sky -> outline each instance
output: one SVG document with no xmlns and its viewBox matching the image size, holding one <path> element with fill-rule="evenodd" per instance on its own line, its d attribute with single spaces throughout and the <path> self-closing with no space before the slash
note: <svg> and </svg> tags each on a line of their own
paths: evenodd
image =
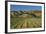
<svg viewBox="0 0 46 34">
<path fill-rule="evenodd" d="M 33 6 L 29 5 L 31 6 L 27 5 L 10 5 L 10 10 L 13 11 L 24 10 L 42 10 L 42 7 L 40 6 Z"/>
</svg>

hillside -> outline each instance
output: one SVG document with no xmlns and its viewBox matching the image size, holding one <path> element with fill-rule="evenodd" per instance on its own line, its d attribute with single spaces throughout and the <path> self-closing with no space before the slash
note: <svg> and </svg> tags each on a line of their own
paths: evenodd
<svg viewBox="0 0 46 34">
<path fill-rule="evenodd" d="M 33 11 L 11 11 L 10 15 L 12 16 L 10 17 L 23 17 L 25 16 L 28 17 L 26 16 L 31 17 L 41 17 L 42 13 L 41 11 L 35 11 L 37 10 Z"/>
<path fill-rule="evenodd" d="M 11 29 L 16 29 L 29 28 L 38 28 L 42 27 L 42 19 L 41 21 L 42 12 L 40 11 L 35 11 L 37 10 L 33 11 L 11 11 L 10 14 L 10 22 L 11 26 L 10 24 Z"/>
</svg>

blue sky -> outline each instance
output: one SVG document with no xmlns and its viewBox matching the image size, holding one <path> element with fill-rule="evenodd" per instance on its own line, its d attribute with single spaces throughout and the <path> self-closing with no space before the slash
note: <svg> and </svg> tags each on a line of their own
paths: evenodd
<svg viewBox="0 0 46 34">
<path fill-rule="evenodd" d="M 42 7 L 40 6 L 34 6 L 22 5 L 10 5 L 10 10 L 13 11 L 24 10 L 42 10 Z"/>
</svg>

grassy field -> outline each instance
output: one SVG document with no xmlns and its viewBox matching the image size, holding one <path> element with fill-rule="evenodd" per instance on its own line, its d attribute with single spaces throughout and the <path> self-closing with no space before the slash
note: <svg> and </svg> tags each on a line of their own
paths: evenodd
<svg viewBox="0 0 46 34">
<path fill-rule="evenodd" d="M 38 28 L 43 27 L 40 25 L 42 25 L 41 21 L 42 23 L 41 19 L 41 15 L 37 13 L 35 11 L 35 13 L 37 16 L 31 15 L 33 14 L 30 15 L 26 13 L 21 15 L 18 15 L 17 13 L 17 17 L 15 13 L 11 15 L 14 15 L 12 16 L 11 16 L 10 20 L 11 26 L 10 24 L 12 30 L 13 29 L 18 29 L 29 28 Z M 40 15 L 40 18 L 39 16 Z"/>
</svg>

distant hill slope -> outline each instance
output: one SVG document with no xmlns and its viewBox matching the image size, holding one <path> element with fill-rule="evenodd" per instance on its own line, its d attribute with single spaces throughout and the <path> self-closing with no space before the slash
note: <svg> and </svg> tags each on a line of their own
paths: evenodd
<svg viewBox="0 0 46 34">
<path fill-rule="evenodd" d="M 37 17 L 41 17 L 42 15 L 42 11 L 38 11 L 34 10 L 36 11 L 11 11 L 10 13 L 11 17 L 18 17 L 22 16 L 20 17 L 29 16 L 27 17 L 31 16 L 30 17 L 32 16 Z"/>
</svg>

